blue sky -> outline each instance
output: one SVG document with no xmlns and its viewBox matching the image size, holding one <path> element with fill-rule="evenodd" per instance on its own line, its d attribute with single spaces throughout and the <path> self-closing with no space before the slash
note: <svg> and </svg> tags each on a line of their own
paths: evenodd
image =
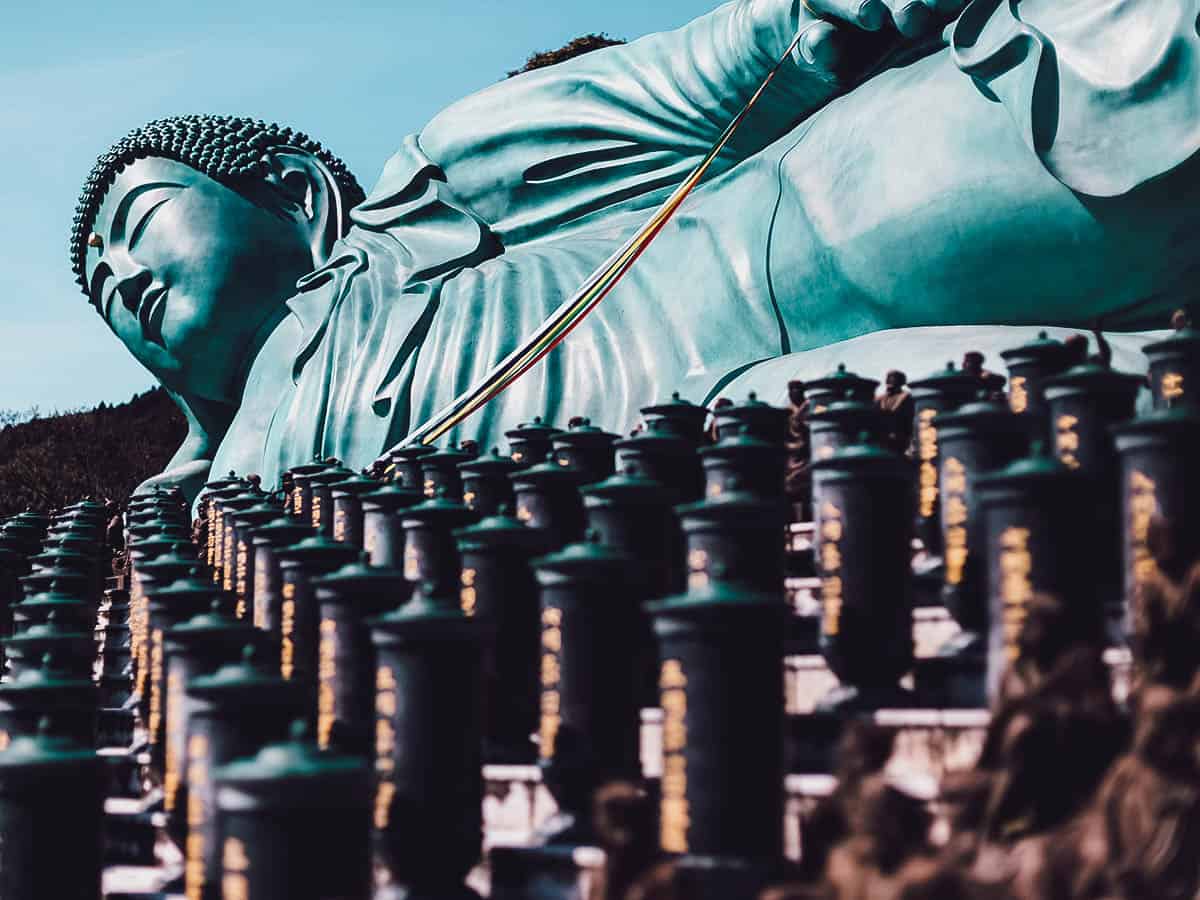
<svg viewBox="0 0 1200 900">
<path fill-rule="evenodd" d="M 367 189 L 404 136 L 418 129 L 443 106 L 504 76 L 534 51 L 558 47 L 579 34 L 601 31 L 626 39 L 677 26 L 719 4 L 719 0 L 457 0 L 317 3 L 310 0 L 206 0 L 202 2 L 101 0 L 36 3 L 0 1 L 0 248 L 0 409 L 40 407 L 42 412 L 125 400 L 154 381 L 120 346 L 74 285 L 65 251 L 78 191 L 96 156 L 131 129 L 159 116 L 198 112 L 231 113 L 278 121 L 306 131 L 344 158 Z"/>
</svg>

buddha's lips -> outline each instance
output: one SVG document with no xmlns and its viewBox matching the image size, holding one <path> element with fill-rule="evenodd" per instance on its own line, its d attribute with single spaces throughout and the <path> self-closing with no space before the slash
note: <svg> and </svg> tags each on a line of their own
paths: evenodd
<svg viewBox="0 0 1200 900">
<path fill-rule="evenodd" d="M 165 286 L 147 292 L 139 303 L 137 314 L 143 337 L 146 341 L 162 345 L 161 330 L 161 323 L 164 310 L 167 290 Z"/>
</svg>

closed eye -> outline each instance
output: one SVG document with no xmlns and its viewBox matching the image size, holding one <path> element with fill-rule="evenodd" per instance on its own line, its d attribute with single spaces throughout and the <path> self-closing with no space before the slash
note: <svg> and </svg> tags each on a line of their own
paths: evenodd
<svg viewBox="0 0 1200 900">
<path fill-rule="evenodd" d="M 105 311 L 99 292 L 112 273 L 110 266 L 105 262 L 101 262 L 97 266 L 93 273 L 90 281 L 88 294 L 92 304 L 98 312 L 104 315 Z"/>
<path fill-rule="evenodd" d="M 172 199 L 172 196 L 167 196 L 153 204 L 141 217 L 136 224 L 133 229 L 127 243 L 127 248 L 131 250 L 133 249 L 142 235 L 148 223 L 154 215 L 161 207 Z"/>
</svg>

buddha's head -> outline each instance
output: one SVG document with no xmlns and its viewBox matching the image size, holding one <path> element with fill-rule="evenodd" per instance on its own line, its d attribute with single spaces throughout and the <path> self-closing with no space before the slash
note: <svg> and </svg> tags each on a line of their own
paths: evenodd
<svg viewBox="0 0 1200 900">
<path fill-rule="evenodd" d="M 95 308 L 134 356 L 168 387 L 176 392 L 217 402 L 233 401 L 255 346 L 284 313 L 284 301 L 295 293 L 295 281 L 326 262 L 333 242 L 347 230 L 349 210 L 363 199 L 363 191 L 344 164 L 302 133 L 242 117 L 186 116 L 159 120 L 134 131 L 99 158 L 84 187 L 74 218 L 70 252 L 76 279 Z"/>
</svg>

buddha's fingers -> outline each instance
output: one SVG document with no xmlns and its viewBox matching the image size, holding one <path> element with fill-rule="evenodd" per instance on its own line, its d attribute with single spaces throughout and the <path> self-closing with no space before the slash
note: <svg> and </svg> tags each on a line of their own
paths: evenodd
<svg viewBox="0 0 1200 900">
<path fill-rule="evenodd" d="M 923 36 L 937 24 L 938 18 L 934 9 L 946 0 L 886 0 L 895 26 L 902 35 L 908 38 L 915 38 Z"/>
<path fill-rule="evenodd" d="M 868 31 L 877 31 L 889 22 L 889 10 L 882 0 L 804 0 L 804 4 L 818 17 L 839 20 Z"/>
<path fill-rule="evenodd" d="M 801 58 L 815 69 L 835 75 L 841 70 L 854 48 L 854 30 L 824 21 L 818 21 L 806 27 L 798 47 Z"/>
</svg>

